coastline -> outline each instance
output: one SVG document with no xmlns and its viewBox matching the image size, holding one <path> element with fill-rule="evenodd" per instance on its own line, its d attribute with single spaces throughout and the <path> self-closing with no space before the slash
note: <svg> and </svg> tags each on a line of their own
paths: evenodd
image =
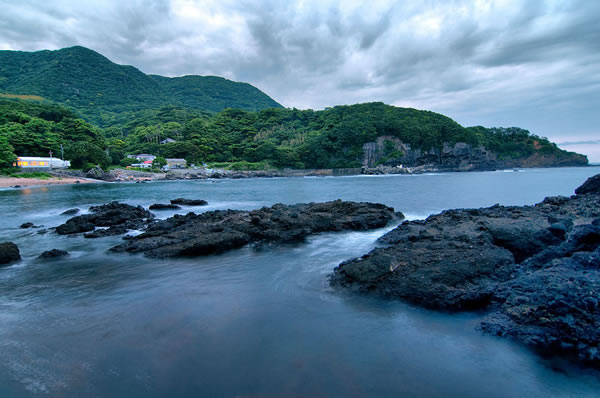
<svg viewBox="0 0 600 398">
<path fill-rule="evenodd" d="M 450 168 L 437 168 L 429 166 L 420 166 L 418 167 L 393 168 L 389 167 L 379 168 L 314 169 L 284 169 L 236 171 L 221 169 L 175 169 L 165 173 L 156 173 L 122 169 L 115 169 L 108 172 L 84 173 L 78 170 L 57 170 L 50 172 L 55 176 L 47 179 L 33 178 L 19 178 L 7 176 L 0 176 L 0 189 L 32 187 L 54 185 L 67 185 L 85 183 L 100 183 L 104 182 L 123 183 L 142 183 L 154 181 L 174 181 L 220 179 L 268 178 L 287 177 L 320 177 L 404 175 L 415 175 L 431 173 L 456 173 L 498 171 L 517 171 L 530 168 L 482 169 L 461 170 Z M 600 167 L 600 164 L 591 164 L 587 166 L 559 166 L 553 167 Z"/>
</svg>

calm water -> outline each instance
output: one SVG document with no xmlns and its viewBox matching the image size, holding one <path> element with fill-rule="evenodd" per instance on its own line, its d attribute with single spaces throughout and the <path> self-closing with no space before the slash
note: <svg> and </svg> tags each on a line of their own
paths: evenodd
<svg viewBox="0 0 600 398">
<path fill-rule="evenodd" d="M 116 200 L 145 205 L 178 197 L 203 198 L 211 204 L 202 210 L 233 208 L 250 209 L 279 202 L 292 203 L 338 199 L 383 202 L 405 213 L 408 218 L 420 218 L 447 208 L 486 206 L 496 204 L 532 204 L 549 195 L 568 195 L 588 177 L 600 172 L 600 167 L 496 172 L 402 176 L 270 179 L 82 185 L 0 191 L 0 241 L 11 240 L 18 244 L 25 260 L 16 265 L 0 269 L 0 397 L 41 396 L 133 397 L 138 396 L 273 397 L 545 397 L 550 396 L 583 397 L 600 396 L 600 373 L 539 358 L 520 346 L 476 332 L 479 314 L 448 315 L 427 311 L 398 302 L 347 294 L 329 289 L 326 278 L 340 261 L 363 254 L 375 246 L 375 239 L 390 229 L 318 235 L 301 244 L 232 251 L 223 255 L 192 259 L 151 260 L 138 256 L 106 254 L 107 248 L 119 242 L 119 237 L 90 240 L 18 229 L 26 221 L 51 227 L 63 222 L 69 217 L 59 215 L 63 210 Z M 67 249 L 72 255 L 67 259 L 42 263 L 35 259 L 42 251 L 53 248 Z"/>
</svg>

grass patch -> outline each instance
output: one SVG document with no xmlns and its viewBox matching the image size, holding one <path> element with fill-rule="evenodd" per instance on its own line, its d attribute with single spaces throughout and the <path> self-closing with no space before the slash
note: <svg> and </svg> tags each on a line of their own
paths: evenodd
<svg viewBox="0 0 600 398">
<path fill-rule="evenodd" d="M 10 175 L 11 177 L 18 178 L 32 178 L 45 180 L 53 177 L 53 175 L 49 173 L 45 172 L 23 172 L 21 173 L 15 173 Z"/>
<path fill-rule="evenodd" d="M 4 93 L 0 93 L 0 98 L 8 98 L 25 100 L 36 101 L 45 101 L 45 98 L 42 97 L 37 95 L 23 95 Z"/>
</svg>

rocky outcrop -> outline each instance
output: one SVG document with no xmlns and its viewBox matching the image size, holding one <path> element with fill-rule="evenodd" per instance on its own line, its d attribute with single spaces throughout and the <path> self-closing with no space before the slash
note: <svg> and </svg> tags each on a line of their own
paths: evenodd
<svg viewBox="0 0 600 398">
<path fill-rule="evenodd" d="M 290 205 L 277 204 L 273 206 L 251 211 L 214 211 L 198 214 L 177 215 L 150 225 L 144 233 L 128 239 L 126 243 L 112 248 L 113 252 L 143 253 L 150 257 L 199 256 L 222 252 L 243 246 L 250 243 L 289 242 L 300 241 L 312 234 L 331 231 L 358 230 L 366 230 L 385 226 L 390 220 L 404 217 L 390 208 L 380 204 L 348 202 L 339 200 L 331 202 Z"/>
<path fill-rule="evenodd" d="M 330 281 L 331 285 L 390 298 L 397 298 L 432 309 L 452 311 L 485 310 L 490 312 L 481 325 L 483 331 L 497 335 L 509 337 L 540 350 L 575 355 L 580 359 L 600 365 L 599 344 L 600 306 L 600 196 L 595 187 L 596 175 L 578 189 L 579 194 L 569 197 L 551 197 L 534 206 L 514 207 L 495 206 L 483 209 L 448 210 L 419 221 L 407 221 L 379 239 L 386 247 L 376 248 L 365 256 L 342 263 L 335 269 Z"/>
<path fill-rule="evenodd" d="M 178 198 L 176 199 L 170 200 L 170 203 L 174 205 L 196 206 L 203 206 L 208 205 L 208 202 L 204 200 L 198 199 L 192 199 Z"/>
<path fill-rule="evenodd" d="M 108 227 L 113 228 L 112 234 L 115 234 L 116 230 L 125 232 L 130 229 L 140 229 L 144 227 L 146 221 L 154 217 L 152 213 L 140 206 L 133 206 L 114 201 L 108 204 L 90 207 L 91 214 L 86 214 L 74 217 L 56 228 L 57 234 L 73 234 L 93 231 L 98 227 Z"/>
<path fill-rule="evenodd" d="M 21 259 L 20 252 L 16 244 L 9 242 L 0 243 L 0 265 L 7 265 L 11 263 L 15 262 Z"/>
<path fill-rule="evenodd" d="M 446 143 L 440 148 L 431 148 L 427 150 L 411 148 L 411 144 L 406 144 L 396 137 L 390 136 L 379 136 L 377 140 L 363 145 L 363 168 L 373 168 L 380 164 L 393 167 L 401 165 L 405 168 L 410 168 L 426 166 L 431 167 L 464 171 L 473 170 L 491 170 L 497 168 L 499 164 L 496 155 L 481 146 L 476 147 L 460 142 L 453 145 Z"/>
<path fill-rule="evenodd" d="M 576 195 L 593 194 L 600 194 L 600 174 L 586 180 L 583 185 L 582 185 L 575 190 Z"/>
<path fill-rule="evenodd" d="M 52 250 L 45 251 L 37 258 L 42 259 L 52 259 L 69 255 L 70 254 L 66 251 L 58 249 L 50 249 Z"/>
<path fill-rule="evenodd" d="M 150 211 L 151 210 L 174 210 L 181 209 L 181 207 L 174 204 L 166 204 L 160 203 L 156 203 L 149 206 Z"/>
<path fill-rule="evenodd" d="M 391 167 L 390 173 L 397 174 L 405 173 L 407 168 L 423 168 L 451 171 L 458 171 L 489 170 L 522 167 L 548 167 L 571 166 L 584 166 L 589 163 L 585 156 L 573 153 L 568 153 L 560 155 L 535 152 L 526 158 L 510 159 L 500 159 L 498 155 L 482 146 L 475 146 L 462 142 L 451 144 L 446 142 L 440 147 L 432 147 L 426 150 L 412 147 L 408 144 L 393 136 L 380 136 L 374 142 L 364 143 L 363 148 L 363 157 L 362 161 L 363 169 L 367 170 L 366 174 L 378 174 L 373 169 L 383 166 Z"/>
</svg>

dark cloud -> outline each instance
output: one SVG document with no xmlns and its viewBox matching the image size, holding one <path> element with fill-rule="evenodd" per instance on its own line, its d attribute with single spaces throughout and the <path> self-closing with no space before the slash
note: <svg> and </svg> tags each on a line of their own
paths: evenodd
<svg viewBox="0 0 600 398">
<path fill-rule="evenodd" d="M 467 125 L 519 125 L 536 133 L 561 141 L 594 141 L 600 134 L 600 37 L 600 2 L 584 0 L 563 1 L 535 0 L 521 2 L 453 0 L 371 1 L 367 2 L 319 0 L 289 1 L 212 0 L 102 1 L 77 2 L 58 0 L 44 2 L 0 0 L 0 48 L 23 50 L 55 49 L 77 44 L 92 48 L 116 62 L 134 65 L 145 72 L 172 76 L 189 74 L 216 75 L 252 83 L 286 106 L 317 109 L 338 104 L 377 101 L 437 111 L 446 114 Z"/>
</svg>

